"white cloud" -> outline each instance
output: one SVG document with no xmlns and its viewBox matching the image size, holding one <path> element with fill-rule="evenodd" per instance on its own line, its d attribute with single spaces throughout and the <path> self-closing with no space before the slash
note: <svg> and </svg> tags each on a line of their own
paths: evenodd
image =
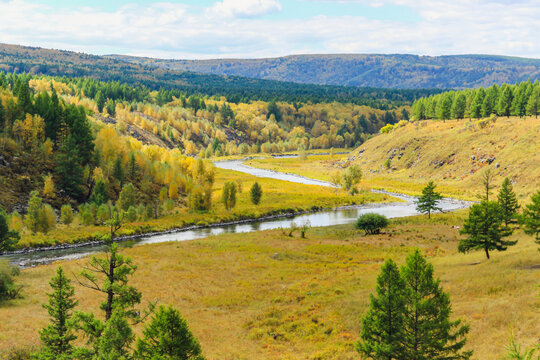
<svg viewBox="0 0 540 360">
<path fill-rule="evenodd" d="M 262 57 L 304 53 L 410 53 L 428 55 L 478 53 L 540 57 L 537 37 L 540 32 L 540 9 L 535 0 L 525 0 L 509 3 L 499 0 L 455 1 L 429 0 L 377 0 L 382 4 L 409 6 L 420 15 L 421 21 L 409 22 L 369 19 L 356 14 L 293 19 L 259 18 L 255 16 L 280 8 L 280 4 L 273 0 L 222 0 L 206 11 L 196 13 L 185 5 L 162 3 L 147 6 L 137 5 L 125 6 L 115 11 L 105 11 L 94 8 L 63 10 L 43 5 L 35 5 L 26 0 L 0 1 L 0 42 L 58 48 L 95 53 L 126 53 L 138 55 L 173 58 Z M 358 0 L 372 5 L 374 0 Z M 216 16 L 218 8 L 222 16 Z"/>
<path fill-rule="evenodd" d="M 208 9 L 208 13 L 217 16 L 221 16 L 230 18 L 237 17 L 254 17 L 281 11 L 282 7 L 279 1 L 275 0 L 223 0 L 217 2 L 211 7 Z"/>
</svg>

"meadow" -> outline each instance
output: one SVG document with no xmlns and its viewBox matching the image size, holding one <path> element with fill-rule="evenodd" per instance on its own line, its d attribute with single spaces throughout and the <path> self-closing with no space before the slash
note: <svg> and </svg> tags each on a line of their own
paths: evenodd
<svg viewBox="0 0 540 360">
<path fill-rule="evenodd" d="M 418 246 L 433 264 L 445 290 L 450 293 L 455 317 L 462 317 L 471 327 L 467 348 L 475 350 L 474 359 L 500 359 L 504 357 L 506 345 L 512 333 L 523 344 L 530 345 L 538 341 L 540 264 L 540 255 L 532 238 L 519 231 L 512 236 L 519 243 L 505 252 L 494 253 L 491 260 L 486 260 L 482 252 L 474 252 L 466 255 L 457 253 L 459 229 L 468 212 L 460 211 L 456 213 L 437 214 L 429 222 L 424 215 L 392 220 L 390 226 L 380 235 L 366 236 L 351 225 L 310 229 L 305 239 L 287 236 L 282 229 L 244 234 L 227 234 L 194 241 L 148 245 L 123 250 L 139 267 L 131 283 L 143 292 L 143 303 L 156 300 L 163 304 L 171 303 L 179 309 L 200 341 L 207 359 L 359 359 L 353 345 L 359 338 L 362 316 L 365 312 L 381 265 L 389 256 L 402 265 L 407 253 Z M 41 307 L 49 290 L 47 281 L 61 264 L 72 279 L 87 260 L 82 259 L 23 270 L 18 280 L 24 287 L 24 297 L 0 305 L 0 355 L 16 348 L 38 346 L 38 331 L 47 321 L 46 311 Z M 75 284 L 79 310 L 96 311 L 101 300 L 96 294 Z"/>
</svg>

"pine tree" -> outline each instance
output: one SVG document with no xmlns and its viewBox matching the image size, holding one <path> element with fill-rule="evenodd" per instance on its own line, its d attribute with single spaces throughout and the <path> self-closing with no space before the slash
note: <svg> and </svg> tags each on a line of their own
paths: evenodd
<svg viewBox="0 0 540 360">
<path fill-rule="evenodd" d="M 477 119 L 481 118 L 482 114 L 482 105 L 484 100 L 485 94 L 485 92 L 483 88 L 479 88 L 481 89 L 476 90 L 476 92 L 471 103 L 470 108 L 470 114 L 471 118 L 475 118 Z"/>
<path fill-rule="evenodd" d="M 531 203 L 525 206 L 521 220 L 525 233 L 534 236 L 537 243 L 540 244 L 540 190 L 531 196 Z"/>
<path fill-rule="evenodd" d="M 3 208 L 0 207 L 0 253 L 12 250 L 19 240 L 20 236 L 18 232 L 13 230 L 10 230 L 8 224 L 8 216 L 5 212 Z"/>
<path fill-rule="evenodd" d="M 40 337 L 43 344 L 43 348 L 38 357 L 40 359 L 56 359 L 67 358 L 71 353 L 73 348 L 71 343 L 76 339 L 68 322 L 72 316 L 72 311 L 78 302 L 74 298 L 74 288 L 71 284 L 71 280 L 66 277 L 62 267 L 57 268 L 57 275 L 51 279 L 49 283 L 54 292 L 47 294 L 49 299 L 49 303 L 43 305 L 49 314 L 51 323 L 40 331 Z"/>
<path fill-rule="evenodd" d="M 251 202 L 255 205 L 257 206 L 260 203 L 263 193 L 262 187 L 257 183 L 259 182 L 255 182 L 251 188 L 250 190 L 250 194 Z"/>
<path fill-rule="evenodd" d="M 514 192 L 509 178 L 505 178 L 502 184 L 500 191 L 498 195 L 498 202 L 501 210 L 504 223 L 507 227 L 511 224 L 516 222 L 517 213 L 519 206 L 515 192 Z"/>
<path fill-rule="evenodd" d="M 431 212 L 436 211 L 441 211 L 442 209 L 437 206 L 438 202 L 443 198 L 440 193 L 435 191 L 436 185 L 433 181 L 430 181 L 422 191 L 422 195 L 417 199 L 416 204 L 416 209 L 421 213 L 428 213 L 428 219 L 430 218 Z"/>
<path fill-rule="evenodd" d="M 466 220 L 460 232 L 469 236 L 465 239 L 462 239 L 459 244 L 458 249 L 461 252 L 467 252 L 473 250 L 483 249 L 488 260 L 490 257 L 489 252 L 494 250 L 505 251 L 508 246 L 515 245 L 517 241 L 509 241 L 503 239 L 511 234 L 507 227 L 503 226 L 503 219 L 500 207 L 498 203 L 484 200 L 479 204 L 475 204 L 470 207 L 469 216 Z"/>
<path fill-rule="evenodd" d="M 406 265 L 401 268 L 401 273 L 404 283 L 404 313 L 402 330 L 403 338 L 403 352 L 400 359 L 431 360 L 469 359 L 473 352 L 461 352 L 466 341 L 465 336 L 469 332 L 469 327 L 461 324 L 461 320 L 450 321 L 451 308 L 449 295 L 443 291 L 439 279 L 434 279 L 433 272 L 433 266 L 429 264 L 417 248 L 406 260 Z"/>
<path fill-rule="evenodd" d="M 143 331 L 144 336 L 137 343 L 137 349 L 135 355 L 135 359 L 151 359 L 158 358 L 190 360 L 204 360 L 200 345 L 189 329 L 186 321 L 183 319 L 178 311 L 172 307 L 160 306 L 158 310 L 150 322 Z"/>
<path fill-rule="evenodd" d="M 403 351 L 402 342 L 404 336 L 403 332 L 404 314 L 404 283 L 396 264 L 390 259 L 385 262 L 377 279 L 376 295 L 370 295 L 370 307 L 363 319 L 361 339 L 356 345 L 357 351 L 367 357 L 376 360 L 401 360 Z"/>
<path fill-rule="evenodd" d="M 451 115 L 452 99 L 452 94 L 450 93 L 445 93 L 442 98 L 439 110 L 438 117 L 438 118 L 443 120 L 450 119 Z"/>
<path fill-rule="evenodd" d="M 104 106 L 106 102 L 106 100 L 101 91 L 100 89 L 96 94 L 94 99 L 96 103 L 98 110 L 101 113 L 103 110 Z"/>
<path fill-rule="evenodd" d="M 461 119 L 464 117 L 466 109 L 466 98 L 464 93 L 459 93 L 456 97 L 455 95 L 454 101 L 452 107 L 452 117 L 455 119 Z"/>
<path fill-rule="evenodd" d="M 19 77 L 17 81 L 18 85 L 16 90 L 17 100 L 18 98 L 17 104 L 23 113 L 28 114 L 33 114 L 33 108 L 32 95 L 29 87 L 28 82 Z"/>
</svg>

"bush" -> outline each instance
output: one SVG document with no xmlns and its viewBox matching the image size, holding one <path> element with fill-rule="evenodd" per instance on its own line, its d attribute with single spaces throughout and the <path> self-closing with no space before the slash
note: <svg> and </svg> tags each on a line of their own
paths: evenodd
<svg viewBox="0 0 540 360">
<path fill-rule="evenodd" d="M 359 217 L 355 225 L 357 229 L 364 230 L 366 234 L 378 234 L 382 228 L 388 227 L 388 219 L 383 215 L 378 214 L 374 213 L 367 213 Z"/>
<path fill-rule="evenodd" d="M 131 205 L 126 213 L 126 218 L 128 222 L 133 222 L 137 220 L 137 211 L 135 207 Z"/>
<path fill-rule="evenodd" d="M 14 277 L 19 274 L 19 268 L 17 267 L 11 266 L 7 260 L 0 260 L 0 300 L 12 299 L 18 297 L 20 293 L 21 287 L 15 284 Z"/>
<path fill-rule="evenodd" d="M 68 204 L 61 206 L 61 222 L 66 225 L 70 225 L 72 222 L 74 217 L 73 215 L 73 211 L 70 205 Z"/>
</svg>

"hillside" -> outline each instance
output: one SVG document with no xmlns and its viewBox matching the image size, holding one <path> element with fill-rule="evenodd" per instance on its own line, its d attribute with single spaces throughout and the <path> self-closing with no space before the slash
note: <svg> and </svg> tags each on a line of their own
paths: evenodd
<svg viewBox="0 0 540 360">
<path fill-rule="evenodd" d="M 540 118 L 499 118 L 494 122 L 488 122 L 483 129 L 480 123 L 468 120 L 434 121 L 423 121 L 412 123 L 399 127 L 388 133 L 376 136 L 366 142 L 353 153 L 348 160 L 361 166 L 369 182 L 376 186 L 380 185 L 389 188 L 409 189 L 417 193 L 430 179 L 439 184 L 445 192 L 473 198 L 481 192 L 481 176 L 484 169 L 489 168 L 495 173 L 497 187 L 506 176 L 512 180 L 516 192 L 523 198 L 538 189 L 540 185 Z"/>
<path fill-rule="evenodd" d="M 224 76 L 172 70 L 126 62 L 104 57 L 67 51 L 4 44 L 0 44 L 0 70 L 9 73 L 28 73 L 38 75 L 78 77 L 87 77 L 104 81 L 116 81 L 131 85 L 143 85 L 151 90 L 172 89 L 190 94 L 219 95 L 235 101 L 261 100 L 265 101 L 274 100 L 278 101 L 324 103 L 336 101 L 345 103 L 349 102 L 361 105 L 367 105 L 385 109 L 396 105 L 409 104 L 417 98 L 440 92 L 436 90 L 414 89 L 404 90 L 364 88 L 337 86 L 326 86 L 269 80 L 253 79 L 236 76 Z"/>
<path fill-rule="evenodd" d="M 275 58 L 251 59 L 176 60 L 168 60 L 116 55 L 108 56 L 114 59 L 166 69 L 223 75 L 317 84 L 391 88 L 437 88 L 441 89 L 456 88 L 472 88 L 494 84 L 513 83 L 530 79 L 540 79 L 540 59 L 534 59 L 499 56 L 476 55 L 438 56 L 433 57 L 425 56 L 394 54 L 390 55 L 372 54 L 331 54 L 329 55 L 298 55 Z"/>
</svg>

